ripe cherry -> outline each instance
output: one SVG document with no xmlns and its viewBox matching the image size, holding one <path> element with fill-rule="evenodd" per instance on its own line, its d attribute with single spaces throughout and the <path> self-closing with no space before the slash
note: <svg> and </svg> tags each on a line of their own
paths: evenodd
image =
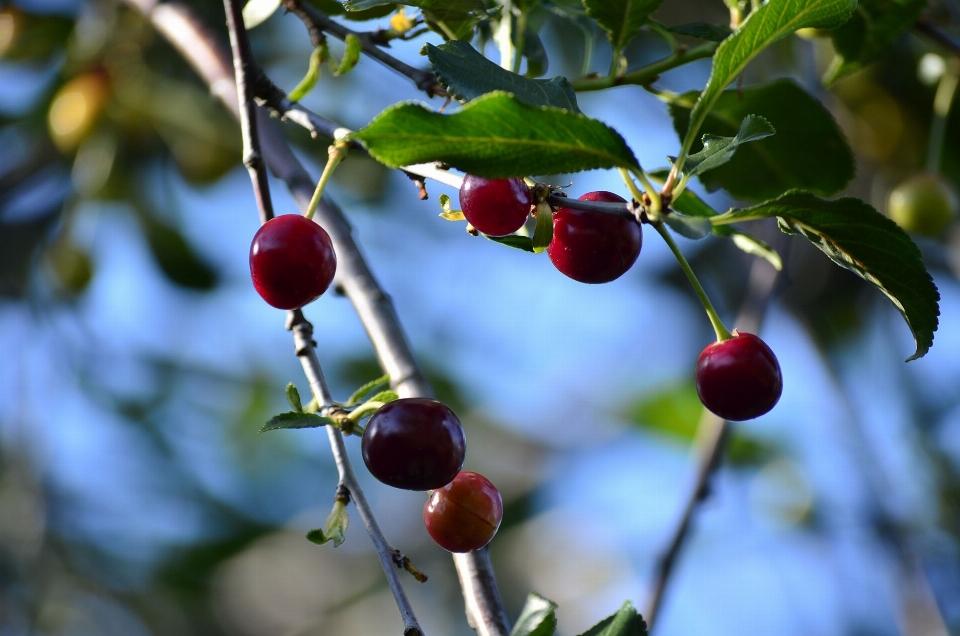
<svg viewBox="0 0 960 636">
<path fill-rule="evenodd" d="M 450 483 L 461 469 L 466 452 L 464 431 L 456 414 L 442 402 L 426 398 L 403 398 L 385 404 L 371 416 L 364 431 L 361 445 L 364 462 L 372 475 L 385 484 L 398 488 L 412 490 L 428 490 L 442 487 Z"/>
<path fill-rule="evenodd" d="M 741 421 L 755 418 L 768 412 L 777 404 L 782 392 L 782 377 L 778 360 L 767 344 L 756 335 L 734 331 L 731 339 L 711 344 L 702 351 L 697 361 L 695 374 L 698 394 L 705 407 L 718 416 L 731 421 Z"/>
<path fill-rule="evenodd" d="M 636 262 L 642 246 L 642 232 L 640 224 L 634 220 L 609 214 L 566 208 L 562 208 L 554 215 L 554 234 L 547 251 L 552 263 L 560 272 L 577 281 L 587 283 L 603 283 L 613 281 L 625 273 Z M 625 200 L 612 192 L 600 191 L 587 193 L 579 198 L 584 201 L 613 202 L 625 202 Z"/>
<path fill-rule="evenodd" d="M 281 309 L 297 309 L 315 300 L 326 291 L 334 277 L 337 262 L 331 239 L 324 229 L 311 220 L 299 215 L 283 215 L 274 218 L 262 225 L 253 238 L 249 259 L 251 275 L 255 289 L 268 304 Z"/>
<path fill-rule="evenodd" d="M 521 178 L 497 179 L 487 179 L 468 174 L 464 179 L 459 192 L 461 208 L 465 218 L 478 231 L 491 236 L 503 236 L 513 233 L 523 226 L 529 215 L 533 199 L 529 188 Z"/>
<path fill-rule="evenodd" d="M 463 471 L 458 474 L 450 484 L 433 492 L 424 507 L 424 525 L 435 542 L 446 550 L 459 553 L 475 551 L 487 545 L 498 530 L 503 514 L 503 505 L 499 491 L 487 478 L 475 472 Z"/>
<path fill-rule="evenodd" d="M 906 231 L 929 236 L 938 236 L 960 212 L 960 199 L 952 185 L 939 175 L 934 173 L 921 173 L 909 178 L 900 184 L 890 193 L 887 204 L 888 215 Z"/>
</svg>

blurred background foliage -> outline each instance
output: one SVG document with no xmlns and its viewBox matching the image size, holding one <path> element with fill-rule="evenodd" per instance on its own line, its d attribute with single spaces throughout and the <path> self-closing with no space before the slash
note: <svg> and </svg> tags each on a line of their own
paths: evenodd
<svg viewBox="0 0 960 636">
<path fill-rule="evenodd" d="M 263 421 L 284 408 L 283 387 L 290 380 L 305 388 L 280 313 L 262 304 L 247 280 L 246 252 L 258 220 L 240 159 L 240 132 L 184 63 L 138 14 L 109 0 L 0 1 L 0 635 L 172 635 L 388 634 L 400 630 L 391 598 L 358 519 L 341 548 L 312 546 L 303 535 L 326 519 L 337 477 L 322 435 L 310 430 L 256 434 Z M 469 467 L 489 475 L 506 497 L 505 521 L 491 551 L 505 599 L 514 616 L 531 588 L 560 603 L 561 633 L 578 633 L 631 597 L 642 609 L 653 569 L 689 492 L 701 409 L 691 382 L 694 356 L 711 338 L 708 325 L 670 255 L 651 237 L 634 271 L 601 290 L 562 280 L 546 261 L 464 235 L 461 227 L 437 219 L 440 186 L 428 184 L 431 200 L 421 203 L 408 180 L 361 156 L 351 156 L 336 173 L 333 191 L 402 317 L 440 395 L 466 422 Z M 960 634 L 960 287 L 960 227 L 917 241 L 943 295 L 941 327 L 930 355 L 905 366 L 910 334 L 882 297 L 808 247 L 763 225 L 752 229 L 782 252 L 785 265 L 765 306 L 764 338 L 777 350 L 787 381 L 783 402 L 769 416 L 737 427 L 657 623 L 661 634 Z M 927 53 L 950 54 L 909 32 L 877 63 L 825 90 L 819 81 L 833 54 L 828 37 L 782 40 L 747 69 L 745 86 L 791 76 L 830 109 L 856 153 L 859 173 L 846 190 L 882 210 L 889 189 L 922 166 L 934 88 L 918 71 Z M 428 540 L 420 520 L 423 495 L 392 490 L 364 480 L 387 535 L 431 580 L 408 588 L 429 634 L 469 634 L 450 558 Z M 535 11 L 529 23 L 540 35 L 527 41 L 532 71 L 574 77 L 609 66 L 610 49 L 602 33 L 569 10 L 580 3 L 554 1 Z M 324 76 L 304 104 L 348 126 L 360 127 L 390 102 L 420 97 L 406 81 L 365 59 L 346 77 Z M 648 166 L 662 165 L 678 144 L 664 107 L 637 86 L 579 96 L 585 111 L 618 127 Z M 340 397 L 379 373 L 361 329 L 345 300 L 330 295 L 309 308 L 328 377 Z M 683 244 L 723 316 L 732 320 L 747 299 L 750 278 L 772 273 L 722 240 Z M 306 70 L 311 44 L 299 21 L 280 12 L 251 33 L 258 61 L 280 86 L 290 91 Z M 664 24 L 727 21 L 720 0 L 666 1 L 656 18 Z M 701 88 L 710 68 L 705 60 L 664 76 L 659 86 L 679 92 Z M 624 51 L 632 69 L 666 53 L 662 38 L 645 32 Z M 960 187 L 960 119 L 949 119 L 944 175 Z M 602 187 L 622 191 L 614 174 L 558 176 L 575 194 Z M 286 134 L 317 175 L 327 149 L 290 126 Z M 190 6 L 225 43 L 221 3 L 204 0 Z M 955 2 L 932 5 L 929 19 L 958 36 Z M 393 53 L 421 67 L 420 39 L 394 45 Z M 274 182 L 278 209 L 293 211 L 289 196 Z M 718 210 L 734 203 L 721 192 L 709 196 Z M 382 17 L 357 28 L 387 26 Z"/>
</svg>

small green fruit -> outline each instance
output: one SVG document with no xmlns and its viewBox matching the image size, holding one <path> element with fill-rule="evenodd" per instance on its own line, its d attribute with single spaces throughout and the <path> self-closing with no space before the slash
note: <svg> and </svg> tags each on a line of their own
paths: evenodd
<svg viewBox="0 0 960 636">
<path fill-rule="evenodd" d="M 922 173 L 909 178 L 901 183 L 890 193 L 887 204 L 887 210 L 890 217 L 906 231 L 929 236 L 939 236 L 960 211 L 960 200 L 954 187 L 937 173 Z"/>
</svg>

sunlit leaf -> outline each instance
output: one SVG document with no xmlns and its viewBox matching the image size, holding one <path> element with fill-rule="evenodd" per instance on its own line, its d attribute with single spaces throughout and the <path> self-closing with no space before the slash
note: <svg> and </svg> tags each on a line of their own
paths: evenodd
<svg viewBox="0 0 960 636">
<path fill-rule="evenodd" d="M 557 623 L 555 612 L 557 604 L 534 593 L 529 593 L 519 616 L 509 636 L 551 636 L 556 632 Z"/>
<path fill-rule="evenodd" d="M 618 612 L 606 618 L 596 625 L 582 634 L 581 636 L 647 636 L 647 626 L 630 601 L 626 601 Z"/>
</svg>

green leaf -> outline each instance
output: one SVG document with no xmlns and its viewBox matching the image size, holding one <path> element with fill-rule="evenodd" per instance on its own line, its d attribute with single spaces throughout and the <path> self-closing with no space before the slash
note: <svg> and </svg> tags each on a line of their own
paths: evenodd
<svg viewBox="0 0 960 636">
<path fill-rule="evenodd" d="M 394 391 L 390 390 L 386 390 L 378 393 L 371 397 L 366 400 L 366 402 L 378 402 L 385 403 L 393 401 L 399 398 L 398 394 Z"/>
<path fill-rule="evenodd" d="M 619 133 L 600 121 L 557 108 L 528 106 L 507 93 L 495 92 L 473 100 L 453 115 L 440 115 L 419 104 L 403 103 L 386 109 L 367 126 L 349 137 L 362 143 L 374 158 L 390 167 L 437 161 L 442 161 L 465 172 L 489 178 L 566 173 L 592 169 L 620 167 L 639 171 L 637 160 Z"/>
<path fill-rule="evenodd" d="M 667 28 L 672 32 L 709 41 L 718 42 L 722 42 L 734 32 L 725 24 L 714 24 L 703 22 L 696 22 Z"/>
<path fill-rule="evenodd" d="M 649 16 L 660 7 L 664 0 L 582 0 L 588 15 L 599 23 L 606 32 L 615 52 L 619 53 L 640 30 Z"/>
<path fill-rule="evenodd" d="M 448 37 L 460 38 L 468 34 L 476 22 L 483 16 L 484 6 L 481 0 L 405 0 L 402 4 L 419 8 L 426 21 L 435 25 L 441 25 L 438 31 Z M 350 12 L 373 8 L 388 4 L 397 4 L 388 0 L 347 0 L 344 4 L 348 17 Z"/>
<path fill-rule="evenodd" d="M 314 88 L 319 78 L 321 67 L 327 48 L 325 44 L 315 48 L 310 57 L 308 71 L 304 77 L 292 91 L 288 94 L 288 98 L 293 101 L 299 101 Z"/>
<path fill-rule="evenodd" d="M 533 253 L 534 251 L 531 237 L 529 237 L 514 235 L 509 235 L 501 237 L 495 237 L 486 235 L 482 235 L 488 239 L 507 246 Z"/>
<path fill-rule="evenodd" d="M 685 165 L 685 176 L 695 176 L 718 167 L 730 161 L 736 152 L 740 144 L 763 139 L 774 135 L 776 131 L 770 123 L 762 117 L 754 115 L 747 115 L 742 121 L 737 135 L 733 137 L 726 137 L 710 134 L 703 135 L 702 141 L 704 148 L 701 152 L 689 156 Z"/>
<path fill-rule="evenodd" d="M 698 396 L 695 384 L 691 381 L 667 387 L 651 395 L 644 396 L 629 408 L 627 415 L 629 420 L 644 430 L 689 446 L 694 443 L 704 408 Z M 734 428 L 727 443 L 727 460 L 730 465 L 742 468 L 756 467 L 767 461 L 779 451 L 769 443 L 744 434 L 741 430 Z"/>
<path fill-rule="evenodd" d="M 285 391 L 286 397 L 292 409 L 296 412 L 303 412 L 302 402 L 297 387 L 291 381 L 286 387 Z"/>
<path fill-rule="evenodd" d="M 219 278 L 217 273 L 200 254 L 198 254 L 176 227 L 172 226 L 148 213 L 144 213 L 141 217 L 143 230 L 154 260 L 167 279 L 178 286 L 199 291 L 208 291 L 218 286 Z"/>
<path fill-rule="evenodd" d="M 315 428 L 327 425 L 335 425 L 335 421 L 330 418 L 311 413 L 297 412 L 292 411 L 290 412 L 282 413 L 275 416 L 262 426 L 259 432 L 261 433 L 272 430 L 283 429 L 292 429 Z"/>
<path fill-rule="evenodd" d="M 254 28 L 269 18 L 281 6 L 281 0 L 249 0 L 242 10 L 242 15 L 245 28 L 249 30 Z"/>
<path fill-rule="evenodd" d="M 736 246 L 744 252 L 765 259 L 778 271 L 782 270 L 783 264 L 779 253 L 765 242 L 735 227 L 723 225 L 714 225 L 711 230 L 715 235 L 731 238 Z M 706 217 L 717 216 L 718 212 L 705 202 L 697 194 L 686 188 L 671 204 L 672 209 L 690 217 Z M 668 173 L 667 169 L 655 171 L 650 174 L 662 184 Z"/>
<path fill-rule="evenodd" d="M 831 33 L 836 55 L 824 77 L 825 82 L 829 85 L 841 77 L 861 68 L 888 52 L 896 39 L 913 25 L 926 7 L 928 0 L 860 0 L 857 10 L 848 22 Z"/>
<path fill-rule="evenodd" d="M 722 188 L 738 198 L 754 201 L 771 199 L 790 189 L 805 189 L 827 197 L 838 192 L 852 179 L 855 172 L 855 159 L 841 131 L 828 110 L 817 100 L 791 80 L 780 80 L 764 86 L 724 92 L 717 99 L 713 109 L 703 122 L 701 131 L 710 135 L 729 136 L 736 135 L 745 116 L 755 114 L 767 120 L 777 131 L 776 135 L 759 143 L 740 147 L 733 159 L 721 167 L 699 175 L 701 181 L 710 192 Z M 678 135 L 687 129 L 695 93 L 687 93 L 676 100 L 669 107 Z"/>
<path fill-rule="evenodd" d="M 362 44 L 359 38 L 352 34 L 348 34 L 344 40 L 345 48 L 343 56 L 336 70 L 334 70 L 334 76 L 343 76 L 355 67 L 359 60 L 362 49 Z"/>
<path fill-rule="evenodd" d="M 439 82 L 456 98 L 463 101 L 468 101 L 490 92 L 500 90 L 511 93 L 520 101 L 531 106 L 551 106 L 580 113 L 576 97 L 570 82 L 564 77 L 559 76 L 548 80 L 532 79 L 511 72 L 490 61 L 465 41 L 449 41 L 437 46 L 426 44 L 421 52 L 426 55 Z"/>
<path fill-rule="evenodd" d="M 307 540 L 315 544 L 319 545 L 323 545 L 331 540 L 334 537 L 328 537 L 323 529 L 313 529 L 308 532 L 306 536 Z"/>
<path fill-rule="evenodd" d="M 307 0 L 307 2 L 320 10 L 330 16 L 337 15 L 349 20 L 358 21 L 365 21 L 384 17 L 391 14 L 398 8 L 399 4 L 395 2 L 386 1 L 373 6 L 369 9 L 348 11 L 339 0 Z"/>
<path fill-rule="evenodd" d="M 674 212 L 664 216 L 664 220 L 668 227 L 677 233 L 689 239 L 698 240 L 704 238 L 712 232 L 712 226 L 708 220 L 698 217 L 692 217 Z"/>
<path fill-rule="evenodd" d="M 554 219 L 552 210 L 548 204 L 538 204 L 537 208 L 536 223 L 531 245 L 533 252 L 539 254 L 546 250 L 553 238 L 553 221 Z"/>
<path fill-rule="evenodd" d="M 777 217 L 782 231 L 789 234 L 798 234 L 808 239 L 837 264 L 853 272 L 887 296 L 904 317 L 916 340 L 916 351 L 908 360 L 920 358 L 929 350 L 938 325 L 939 307 L 939 293 L 923 263 L 920 251 L 903 230 L 891 220 L 862 201 L 852 198 L 827 201 L 805 192 L 792 191 L 777 199 L 749 208 L 731 211 L 712 219 L 714 223 L 723 224 L 764 218 Z"/>
<path fill-rule="evenodd" d="M 801 28 L 835 28 L 844 23 L 855 9 L 858 0 L 769 0 L 751 13 L 748 18 L 734 34 L 722 42 L 714 55 L 711 75 L 692 111 L 690 125 L 684 138 L 683 153 L 689 152 L 703 122 L 724 90 L 733 82 L 751 60 L 766 47 Z"/>
<path fill-rule="evenodd" d="M 618 612 L 606 618 L 596 625 L 585 632 L 580 636 L 647 636 L 647 626 L 630 601 L 626 601 Z"/>
<path fill-rule="evenodd" d="M 359 388 L 353 393 L 345 404 L 345 406 L 353 406 L 360 403 L 368 394 L 375 390 L 381 389 L 389 384 L 390 378 L 389 373 L 384 375 L 366 383 Z"/>
<path fill-rule="evenodd" d="M 555 633 L 557 624 L 555 613 L 557 604 L 532 592 L 527 598 L 510 636 L 551 636 Z"/>
</svg>

